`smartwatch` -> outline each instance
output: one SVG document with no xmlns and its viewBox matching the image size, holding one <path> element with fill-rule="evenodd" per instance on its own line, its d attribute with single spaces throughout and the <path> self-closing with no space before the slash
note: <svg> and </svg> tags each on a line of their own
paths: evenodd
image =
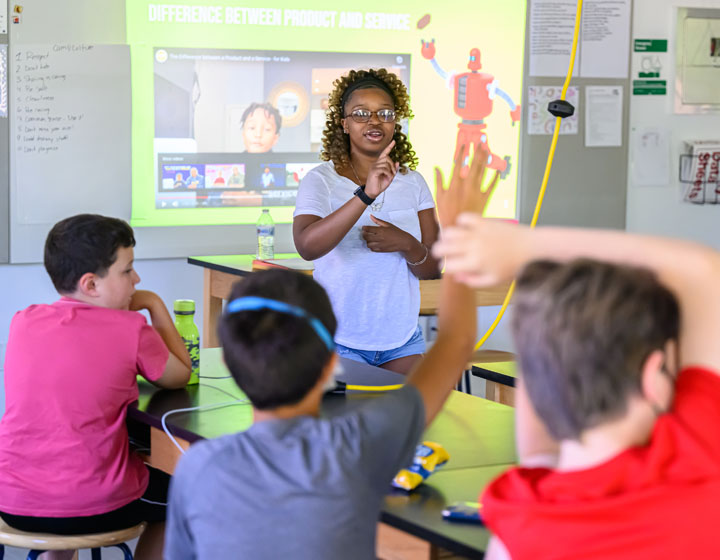
<svg viewBox="0 0 720 560">
<path fill-rule="evenodd" d="M 363 203 L 369 206 L 371 204 L 375 201 L 375 198 L 372 198 L 367 195 L 364 190 L 366 185 L 360 185 L 353 193 L 354 196 L 358 196 Z"/>
</svg>

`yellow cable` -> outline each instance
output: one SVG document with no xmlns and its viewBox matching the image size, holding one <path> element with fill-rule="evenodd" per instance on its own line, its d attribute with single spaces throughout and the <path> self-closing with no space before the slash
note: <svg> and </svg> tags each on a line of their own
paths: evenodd
<svg viewBox="0 0 720 560">
<path fill-rule="evenodd" d="M 544 174 L 530 225 L 531 229 L 535 227 L 538 220 L 546 190 L 553 162 L 562 119 L 561 117 L 556 117 L 556 121 Z M 574 66 L 580 27 L 583 0 L 578 0 L 571 54 L 568 70 L 561 94 L 561 99 L 565 101 L 567 92 L 572 76 Z M 476 345 L 475 350 L 480 349 L 494 331 L 502 318 L 512 297 L 515 287 L 515 281 L 512 281 L 499 312 L 495 319 L 487 331 L 480 339 Z"/>
<path fill-rule="evenodd" d="M 396 390 L 402 388 L 403 386 L 402 384 L 381 386 L 354 385 L 353 385 L 349 384 L 345 386 L 346 390 L 367 391 L 385 391 Z"/>
</svg>

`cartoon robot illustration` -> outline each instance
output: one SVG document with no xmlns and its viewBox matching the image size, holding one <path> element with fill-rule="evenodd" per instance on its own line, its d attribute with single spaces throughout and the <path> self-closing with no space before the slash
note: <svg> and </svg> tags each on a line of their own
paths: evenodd
<svg viewBox="0 0 720 560">
<path fill-rule="evenodd" d="M 471 147 L 475 150 L 483 144 L 490 153 L 487 167 L 500 171 L 502 179 L 506 177 L 510 169 L 510 156 L 500 157 L 490 151 L 484 119 L 492 113 L 494 99 L 498 97 L 504 100 L 510 107 L 510 116 L 513 125 L 520 120 L 521 106 L 515 104 L 510 95 L 498 87 L 497 81 L 492 74 L 478 72 L 482 67 L 480 58 L 481 54 L 478 48 L 471 49 L 467 68 L 471 71 L 458 74 L 451 74 L 442 69 L 435 58 L 435 41 L 433 38 L 430 42 L 422 40 L 422 56 L 430 61 L 435 70 L 455 91 L 454 111 L 462 120 L 458 125 L 455 158 L 459 150 L 463 149 L 463 160 L 467 163 Z"/>
</svg>

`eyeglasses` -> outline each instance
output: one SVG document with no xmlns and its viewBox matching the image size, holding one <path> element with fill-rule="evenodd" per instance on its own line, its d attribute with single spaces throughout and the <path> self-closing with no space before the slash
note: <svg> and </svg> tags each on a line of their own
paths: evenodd
<svg viewBox="0 0 720 560">
<path fill-rule="evenodd" d="M 365 123 L 369 121 L 374 113 L 381 122 L 388 123 L 394 122 L 396 115 L 395 110 L 391 109 L 383 109 L 376 111 L 372 111 L 365 109 L 354 109 L 347 117 L 351 117 L 356 123 Z"/>
</svg>

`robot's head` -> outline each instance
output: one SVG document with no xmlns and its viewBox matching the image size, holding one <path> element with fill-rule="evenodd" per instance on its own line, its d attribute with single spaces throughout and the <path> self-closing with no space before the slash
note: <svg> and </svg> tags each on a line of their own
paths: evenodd
<svg viewBox="0 0 720 560">
<path fill-rule="evenodd" d="M 477 48 L 473 48 L 470 52 L 469 58 L 468 67 L 471 71 L 476 71 L 482 68 L 480 57 L 480 50 Z"/>
</svg>

